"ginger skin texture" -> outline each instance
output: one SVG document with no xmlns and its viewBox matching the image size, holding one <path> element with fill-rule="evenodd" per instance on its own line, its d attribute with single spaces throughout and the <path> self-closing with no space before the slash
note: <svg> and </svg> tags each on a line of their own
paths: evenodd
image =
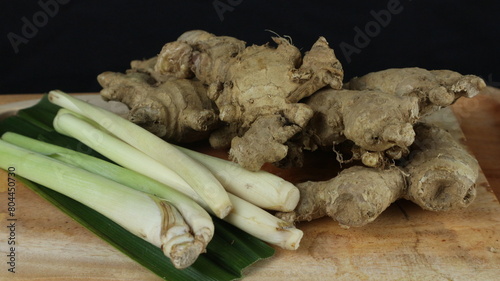
<svg viewBox="0 0 500 281">
<path fill-rule="evenodd" d="M 420 68 L 403 68 L 401 69 L 391 69 L 370 73 L 361 77 L 354 78 L 346 84 L 342 90 L 324 89 L 317 92 L 304 102 L 315 112 L 313 116 L 302 132 L 301 137 L 297 138 L 300 144 L 295 144 L 299 149 L 293 150 L 299 154 L 293 159 L 300 159 L 300 146 L 308 150 L 314 150 L 320 147 L 325 148 L 332 147 L 347 140 L 353 142 L 352 157 L 346 161 L 361 160 L 364 165 L 371 167 L 379 167 L 390 164 L 394 161 L 407 155 L 409 151 L 408 147 L 413 143 L 415 134 L 412 127 L 419 119 L 451 104 L 461 97 L 472 97 L 478 94 L 485 86 L 484 80 L 474 75 L 464 75 L 448 70 L 427 70 Z"/>
<path fill-rule="evenodd" d="M 184 79 L 177 79 L 172 77 L 168 79 L 164 77 L 161 84 L 149 74 L 130 70 L 128 74 L 105 72 L 98 76 L 98 81 L 103 88 L 100 93 L 104 99 L 123 102 L 130 108 L 128 119 L 164 139 L 173 142 L 192 142 L 207 138 L 209 134 L 219 123 L 216 111 L 212 101 L 206 97 L 206 88 L 199 81 Z"/>
<path fill-rule="evenodd" d="M 479 167 L 476 159 L 470 154 L 445 130 L 435 126 L 419 122 L 415 127 L 416 136 L 409 155 L 392 166 L 385 168 L 371 168 L 358 165 L 345 169 L 332 179 L 325 181 L 310 181 L 297 184 L 301 195 L 298 205 L 294 211 L 276 213 L 278 217 L 291 222 L 296 221 L 307 221 L 325 216 L 329 216 L 345 227 L 366 225 L 376 219 L 390 204 L 399 199 L 404 198 L 412 201 L 425 210 L 436 211 L 448 211 L 466 207 L 474 200 L 476 193 L 475 188 Z"/>
<path fill-rule="evenodd" d="M 476 194 L 475 185 L 478 176 L 479 166 L 476 159 L 454 140 L 453 136 L 443 129 L 438 127 L 420 123 L 414 127 L 417 134 L 415 142 L 412 146 L 412 151 L 405 162 L 404 167 L 409 175 L 409 182 L 408 191 L 405 197 L 427 210 L 438 211 L 446 211 L 459 208 L 467 207 L 474 199 Z"/>
<path fill-rule="evenodd" d="M 366 90 L 362 91 L 346 90 L 322 89 L 307 99 L 305 103 L 313 109 L 314 115 L 303 131 L 301 142 L 305 145 L 305 149 L 312 150 L 331 147 L 348 140 L 352 141 L 357 146 L 364 150 L 360 154 L 354 153 L 360 159 L 351 159 L 356 160 L 363 159 L 366 166 L 379 166 L 382 158 L 377 153 L 383 153 L 388 150 L 392 153 L 388 153 L 389 158 L 398 158 L 402 156 L 404 151 L 413 143 L 415 135 L 413 125 L 418 118 L 418 99 L 411 97 L 401 97 L 383 92 Z M 374 151 L 376 157 L 374 163 L 365 156 Z M 398 150 L 401 153 L 393 153 Z"/>
<path fill-rule="evenodd" d="M 320 37 L 310 50 L 302 57 L 301 52 L 286 39 L 279 37 L 272 38 L 278 46 L 262 45 L 245 46 L 245 42 L 226 36 L 216 36 L 205 31 L 195 30 L 184 33 L 176 42 L 166 44 L 159 55 L 158 68 L 163 73 L 171 73 L 177 77 L 195 77 L 208 86 L 208 95 L 215 103 L 219 111 L 219 118 L 226 124 L 210 136 L 210 143 L 214 148 L 230 147 L 229 154 L 231 159 L 249 170 L 258 171 L 263 164 L 276 162 L 286 157 L 288 149 L 286 142 L 303 128 L 312 116 L 313 112 L 307 105 L 298 101 L 327 86 L 338 89 L 342 87 L 343 71 L 340 63 L 324 38 Z"/>
<path fill-rule="evenodd" d="M 345 85 L 346 89 L 357 90 L 377 90 L 401 96 L 413 96 L 419 98 L 419 109 L 421 117 L 432 113 L 455 102 L 459 97 L 466 97 L 470 98 L 478 94 L 486 85 L 484 81 L 479 77 L 472 75 L 465 75 L 449 70 L 429 70 L 413 67 L 415 68 L 394 68 L 370 73 L 363 76 L 354 78 Z"/>
<path fill-rule="evenodd" d="M 354 166 L 344 170 L 331 180 L 318 182 L 310 181 L 298 184 L 297 185 L 301 194 L 299 204 L 293 212 L 283 212 L 275 214 L 279 217 L 287 221 L 308 221 L 325 216 L 329 216 L 343 226 L 348 227 L 353 226 L 357 227 L 362 226 L 376 219 L 389 205 L 402 196 L 405 189 L 405 179 L 402 172 L 397 168 L 393 167 L 385 170 L 381 170 L 360 166 Z"/>
</svg>

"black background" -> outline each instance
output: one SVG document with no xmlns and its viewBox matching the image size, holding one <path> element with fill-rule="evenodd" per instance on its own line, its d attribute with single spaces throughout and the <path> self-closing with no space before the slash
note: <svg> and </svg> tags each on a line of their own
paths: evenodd
<svg viewBox="0 0 500 281">
<path fill-rule="evenodd" d="M 17 1 L 2 0 L 0 4 L 0 93 L 38 93 L 56 89 L 72 92 L 95 92 L 100 90 L 95 76 L 104 71 L 126 71 L 131 60 L 152 57 L 159 52 L 164 43 L 175 40 L 182 32 L 193 29 L 203 29 L 216 34 L 234 36 L 251 44 L 262 44 L 269 41 L 273 33 L 291 36 L 294 45 L 306 52 L 319 36 L 326 37 L 344 67 L 346 80 L 352 77 L 387 68 L 417 66 L 430 69 L 450 69 L 466 74 L 475 74 L 483 77 L 489 85 L 500 86 L 500 52 L 497 41 L 500 37 L 500 1 L 428 1 L 408 0 L 358 1 L 255 1 L 248 0 L 128 1 L 63 0 Z M 375 15 L 387 14 L 388 6 L 392 6 L 393 13 L 390 18 L 381 16 L 378 24 Z M 363 41 L 356 29 L 371 34 L 368 39 Z M 356 52 L 348 54 L 345 47 L 356 48 Z M 48 10 L 43 8 L 44 4 L 51 6 Z"/>
</svg>

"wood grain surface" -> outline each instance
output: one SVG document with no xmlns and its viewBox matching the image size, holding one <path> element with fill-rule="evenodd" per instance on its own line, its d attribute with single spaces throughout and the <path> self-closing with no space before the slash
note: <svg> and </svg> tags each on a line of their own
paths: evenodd
<svg viewBox="0 0 500 281">
<path fill-rule="evenodd" d="M 477 199 L 467 209 L 443 213 L 424 211 L 411 202 L 400 200 L 387 209 L 376 221 L 364 227 L 344 229 L 330 219 L 326 218 L 296 225 L 305 232 L 298 251 L 287 251 L 278 249 L 274 257 L 254 264 L 245 271 L 245 280 L 470 280 L 500 280 L 500 205 L 495 194 L 500 194 L 500 169 L 496 161 L 500 156 L 500 90 L 490 88 L 479 96 L 468 100 L 462 99 L 452 107 L 454 114 L 448 113 L 441 121 L 454 128 L 464 130 L 463 140 L 476 156 L 484 172 L 479 175 Z M 0 280 L 156 280 L 160 279 L 104 242 L 28 189 L 18 183 L 16 195 L 16 273 L 8 273 L 9 233 L 6 210 L 7 204 L 7 174 L 0 171 Z M 40 95 L 0 95 L 0 104 L 35 98 Z M 300 178 L 296 171 L 285 172 L 280 170 L 273 170 L 294 181 Z"/>
</svg>

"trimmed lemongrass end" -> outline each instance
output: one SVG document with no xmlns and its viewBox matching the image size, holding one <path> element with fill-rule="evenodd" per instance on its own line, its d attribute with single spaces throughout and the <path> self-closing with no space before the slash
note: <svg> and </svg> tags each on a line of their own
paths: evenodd
<svg viewBox="0 0 500 281">
<path fill-rule="evenodd" d="M 216 177 L 220 181 L 227 191 L 259 207 L 266 209 L 286 212 L 294 210 L 298 203 L 300 198 L 300 192 L 296 186 L 280 177 L 265 171 L 259 171 L 255 172 L 247 170 L 236 163 L 226 160 L 211 156 L 181 147 L 176 147 L 181 151 L 205 165 Z"/>
<path fill-rule="evenodd" d="M 186 267 L 193 263 L 197 259 L 194 256 L 197 250 L 199 255 L 202 251 L 199 244 L 192 236 L 189 228 L 175 208 L 167 208 L 165 203 L 158 204 L 159 200 L 148 194 L 135 190 L 104 177 L 56 160 L 41 154 L 30 151 L 0 140 L 0 168 L 7 169 L 11 166 L 15 166 L 18 175 L 29 180 L 45 186 L 69 197 L 93 209 L 107 217 L 137 236 L 164 250 L 175 266 Z M 179 233 L 177 229 L 168 228 L 185 224 L 183 231 Z M 175 217 L 175 224 L 170 221 L 174 221 L 171 217 Z M 190 256 L 182 257 L 183 253 Z M 185 244 L 191 240 L 191 245 Z M 184 250 L 180 252 L 177 247 Z"/>
<path fill-rule="evenodd" d="M 190 227 L 196 240 L 200 242 L 205 248 L 212 238 L 214 234 L 214 225 L 211 217 L 203 208 L 187 196 L 176 190 L 168 186 L 136 172 L 97 158 L 62 147 L 37 140 L 11 132 L 7 132 L 1 136 L 2 140 L 26 149 L 43 154 L 47 155 L 54 159 L 73 165 L 86 170 L 92 173 L 100 175 L 127 186 L 137 190 L 152 194 L 169 201 L 181 214 L 186 222 Z"/>
<path fill-rule="evenodd" d="M 230 194 L 231 199 L 234 207 L 233 211 L 225 219 L 226 221 L 238 227 L 248 233 L 264 241 L 288 250 L 295 250 L 300 246 L 300 242 L 303 236 L 303 232 L 293 226 L 293 224 L 282 220 L 276 217 L 264 210 L 234 195 Z"/>
<path fill-rule="evenodd" d="M 113 113 L 72 97 L 61 91 L 50 91 L 48 97 L 50 102 L 82 115 L 96 122 L 103 128 L 118 138 L 134 147 L 179 174 L 211 208 L 216 216 L 223 218 L 231 211 L 232 207 L 228 194 L 222 185 L 210 171 L 206 167 L 195 160 L 189 157 L 167 142 L 143 128 Z"/>
<path fill-rule="evenodd" d="M 161 246 L 160 247 L 164 254 L 171 259 L 172 263 L 176 268 L 183 269 L 193 264 L 201 253 L 205 251 L 205 246 L 191 235 L 191 229 L 177 209 L 168 202 L 161 200 L 156 200 L 158 206 L 162 211 L 163 216 L 162 219 Z"/>
</svg>

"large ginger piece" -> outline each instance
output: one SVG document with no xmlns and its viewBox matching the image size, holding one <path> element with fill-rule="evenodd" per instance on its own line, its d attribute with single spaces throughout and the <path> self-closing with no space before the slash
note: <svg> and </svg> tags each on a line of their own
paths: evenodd
<svg viewBox="0 0 500 281">
<path fill-rule="evenodd" d="M 297 184 L 300 192 L 300 200 L 294 212 L 281 212 L 276 215 L 287 221 L 305 221 L 327 216 L 337 221 L 343 226 L 362 226 L 374 220 L 392 203 L 398 199 L 404 198 L 412 201 L 425 210 L 436 211 L 446 211 L 466 207 L 474 200 L 476 194 L 475 185 L 478 175 L 478 164 L 476 159 L 470 154 L 445 130 L 435 126 L 422 123 L 418 123 L 415 127 L 416 136 L 409 155 L 394 165 L 384 169 L 359 166 L 353 166 L 342 171 L 335 177 L 326 181 L 310 181 Z"/>
<path fill-rule="evenodd" d="M 376 219 L 389 205 L 402 196 L 405 189 L 405 178 L 401 170 L 395 167 L 384 170 L 370 168 L 359 166 L 354 166 L 344 170 L 340 174 L 328 181 L 310 181 L 297 184 L 300 192 L 300 200 L 296 209 L 292 212 L 282 212 L 277 214 L 277 216 L 287 221 L 308 221 L 325 216 L 328 216 L 339 222 L 340 225 L 348 227 L 353 226 L 362 226 Z"/>
<path fill-rule="evenodd" d="M 408 158 L 405 168 L 409 174 L 409 183 L 408 192 L 404 197 L 416 203 L 424 209 L 436 211 L 445 211 L 458 208 L 467 207 L 474 199 L 476 194 L 475 185 L 478 175 L 479 166 L 476 159 L 470 154 L 446 131 L 438 127 L 425 124 L 419 124 L 414 127 L 417 135 L 415 142 L 412 146 L 412 151 Z"/>
<path fill-rule="evenodd" d="M 98 76 L 98 81 L 103 88 L 100 94 L 106 100 L 121 101 L 130 108 L 128 119 L 155 134 L 169 141 L 176 142 L 191 142 L 207 138 L 209 134 L 218 123 L 218 117 L 212 101 L 206 95 L 206 87 L 198 81 L 185 79 L 166 78 L 160 83 L 147 73 L 132 71 L 126 74 L 110 72 L 104 72 Z"/>
<path fill-rule="evenodd" d="M 485 83 L 481 78 L 471 75 L 464 75 L 448 70 L 440 70 L 430 71 L 420 68 L 405 68 L 401 69 L 391 69 L 370 73 L 364 76 L 353 79 L 345 85 L 346 90 L 320 90 L 305 102 L 316 112 L 304 131 L 304 136 L 300 140 L 305 149 L 313 150 L 317 147 L 330 147 L 340 143 L 345 140 L 349 140 L 354 143 L 352 160 L 362 160 L 363 164 L 373 167 L 382 166 L 406 155 L 409 147 L 413 142 L 415 134 L 412 125 L 422 117 L 451 104 L 461 96 L 472 97 L 485 87 Z"/>
<path fill-rule="evenodd" d="M 178 77 L 195 77 L 208 86 L 208 95 L 216 104 L 220 112 L 218 117 L 228 125 L 211 134 L 210 141 L 213 147 L 230 146 L 230 158 L 250 170 L 259 170 L 264 163 L 279 161 L 287 155 L 288 149 L 285 143 L 305 126 L 311 117 L 313 112 L 308 106 L 297 102 L 327 85 L 338 90 L 342 85 L 343 72 L 340 64 L 325 39 L 320 37 L 310 51 L 302 57 L 300 51 L 284 38 L 272 38 L 278 47 L 267 45 L 246 47 L 244 42 L 231 37 L 218 36 L 199 30 L 183 33 L 176 42 L 166 44 L 159 55 L 156 69 L 162 73 L 171 73 Z"/>
<path fill-rule="evenodd" d="M 354 78 L 346 84 L 346 88 L 353 90 L 377 90 L 401 96 L 413 96 L 419 99 L 420 116 L 427 115 L 441 108 L 450 105 L 460 97 L 472 97 L 478 94 L 486 85 L 484 81 L 479 77 L 472 75 L 465 75 L 449 70 L 429 70 L 413 67 L 415 68 L 394 68 L 370 73 L 363 76 Z"/>
<path fill-rule="evenodd" d="M 332 147 L 346 140 L 350 140 L 364 151 L 358 155 L 366 166 L 381 166 L 384 157 L 395 158 L 400 158 L 414 140 L 415 134 L 413 130 L 413 125 L 418 118 L 418 99 L 411 97 L 402 97 L 379 91 L 371 91 L 367 90 L 361 91 L 325 89 L 319 91 L 305 101 L 313 109 L 314 115 L 303 131 L 301 140 L 306 149 L 313 150 L 319 147 Z"/>
</svg>

